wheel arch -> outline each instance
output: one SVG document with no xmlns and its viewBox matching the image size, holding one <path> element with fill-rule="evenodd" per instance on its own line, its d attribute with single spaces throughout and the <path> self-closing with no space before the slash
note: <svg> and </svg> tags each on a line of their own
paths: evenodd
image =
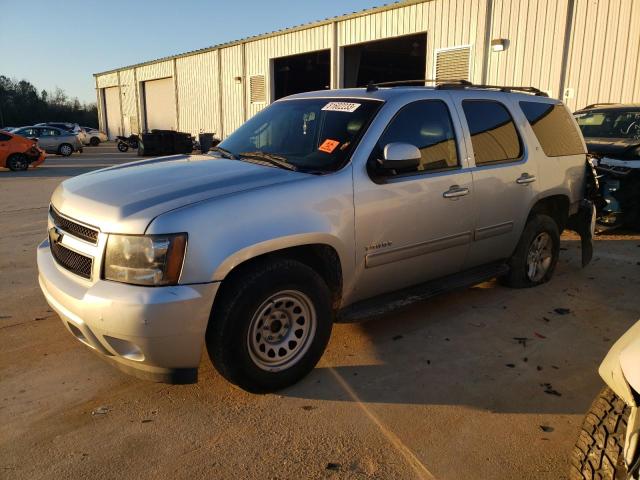
<svg viewBox="0 0 640 480">
<path fill-rule="evenodd" d="M 529 218 L 537 214 L 542 214 L 547 215 L 554 219 L 558 227 L 560 234 L 566 228 L 570 209 L 570 201 L 568 196 L 563 194 L 556 194 L 537 199 L 537 200 L 530 209 Z"/>
<path fill-rule="evenodd" d="M 314 270 L 321 276 L 328 286 L 332 296 L 332 304 L 335 309 L 339 308 L 343 294 L 343 270 L 341 258 L 335 246 L 325 242 L 315 242 L 311 243 L 302 243 L 280 246 L 276 248 L 265 245 L 252 247 L 239 252 L 222 262 L 215 272 L 214 277 L 217 281 L 221 281 L 221 291 L 236 278 L 240 277 L 243 272 L 262 262 L 266 262 L 272 259 L 288 258 L 298 261 L 308 266 Z"/>
</svg>

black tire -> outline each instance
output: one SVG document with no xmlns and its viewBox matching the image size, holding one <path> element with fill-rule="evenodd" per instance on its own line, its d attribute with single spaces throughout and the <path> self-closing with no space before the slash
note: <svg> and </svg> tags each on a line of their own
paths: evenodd
<svg viewBox="0 0 640 480">
<path fill-rule="evenodd" d="M 118 142 L 117 147 L 120 152 L 124 152 L 123 153 L 128 151 L 129 147 L 126 143 L 122 142 Z"/>
<path fill-rule="evenodd" d="M 66 157 L 71 156 L 74 150 L 73 146 L 67 143 L 62 143 L 58 148 L 57 154 L 58 152 L 58 154 Z"/>
<path fill-rule="evenodd" d="M 535 214 L 528 219 L 515 251 L 508 262 L 509 272 L 499 279 L 501 284 L 514 288 L 527 288 L 539 285 L 548 281 L 552 276 L 558 260 L 560 248 L 560 237 L 558 225 L 551 217 L 541 214 Z M 529 255 L 534 241 L 544 234 L 548 235 L 548 240 L 550 240 L 550 262 L 543 275 L 539 278 L 531 278 L 529 270 Z"/>
<path fill-rule="evenodd" d="M 323 354 L 331 334 L 333 319 L 330 292 L 325 282 L 313 269 L 298 261 L 282 259 L 261 262 L 238 273 L 224 283 L 213 310 L 206 335 L 206 341 L 209 357 L 217 371 L 230 382 L 250 392 L 257 393 L 273 392 L 294 384 L 308 374 L 315 366 Z M 267 301 L 285 291 L 296 291 L 306 296 L 315 311 L 315 334 L 309 334 L 293 364 L 279 371 L 269 371 L 259 366 L 259 360 L 254 360 L 256 354 L 251 352 L 249 332 L 255 318 L 264 318 L 258 315 Z M 291 320 L 292 332 L 299 327 Z M 278 304 L 272 306 L 277 314 Z M 286 339 L 296 339 L 290 336 Z M 310 319 L 307 324 L 313 323 Z"/>
<path fill-rule="evenodd" d="M 17 153 L 10 155 L 6 162 L 6 166 L 12 171 L 24 171 L 28 169 L 29 163 L 27 157 L 22 154 Z"/>
<path fill-rule="evenodd" d="M 95 147 L 100 145 L 100 139 L 97 137 L 91 137 L 89 143 L 90 145 Z"/>
<path fill-rule="evenodd" d="M 568 480 L 618 480 L 627 478 L 623 452 L 629 409 L 623 401 L 609 388 L 605 387 L 595 399 L 583 422 L 579 436 L 571 455 L 571 462 Z"/>
</svg>

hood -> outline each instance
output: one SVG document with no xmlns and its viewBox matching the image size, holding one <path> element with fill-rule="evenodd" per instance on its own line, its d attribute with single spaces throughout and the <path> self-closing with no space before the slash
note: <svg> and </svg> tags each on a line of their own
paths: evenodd
<svg viewBox="0 0 640 480">
<path fill-rule="evenodd" d="M 635 149 L 640 146 L 640 139 L 626 138 L 602 138 L 592 137 L 590 138 L 585 138 L 588 152 L 596 155 L 600 157 L 607 156 L 619 159 L 637 159 L 638 155 L 635 153 Z"/>
<path fill-rule="evenodd" d="M 229 160 L 207 155 L 176 155 L 126 164 L 95 171 L 66 180 L 57 187 L 52 196 L 52 203 L 56 209 L 65 215 L 101 229 L 106 232 L 132 233 L 143 234 L 151 220 L 162 213 L 193 203 L 243 191 L 305 178 L 306 174 L 235 160 Z"/>
</svg>

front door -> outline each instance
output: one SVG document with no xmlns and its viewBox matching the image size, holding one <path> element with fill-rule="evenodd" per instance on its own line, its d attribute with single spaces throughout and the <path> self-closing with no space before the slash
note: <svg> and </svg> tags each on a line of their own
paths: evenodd
<svg viewBox="0 0 640 480">
<path fill-rule="evenodd" d="M 474 196 L 471 174 L 463 163 L 466 151 L 458 124 L 452 121 L 450 104 L 446 101 L 433 99 L 413 102 L 400 109 L 381 136 L 371 156 L 366 173 L 355 172 L 354 190 L 356 245 L 356 284 L 353 291 L 353 301 L 392 291 L 459 271 L 462 267 L 472 238 L 474 219 L 471 213 Z M 385 174 L 375 167 L 375 160 L 380 156 L 385 145 L 395 142 L 409 143 L 419 148 L 422 155 L 420 166 L 414 171 Z"/>
<path fill-rule="evenodd" d="M 464 267 L 469 268 L 507 258 L 513 253 L 518 242 L 528 216 L 528 212 L 536 192 L 537 164 L 534 157 L 534 152 L 530 152 L 522 140 L 511 113 L 504 102 L 504 96 L 493 99 L 476 99 L 471 92 L 459 92 L 457 105 L 461 116 L 464 120 L 463 128 L 467 128 L 473 154 L 472 171 L 475 194 L 476 220 L 474 231 L 474 240 Z"/>
</svg>

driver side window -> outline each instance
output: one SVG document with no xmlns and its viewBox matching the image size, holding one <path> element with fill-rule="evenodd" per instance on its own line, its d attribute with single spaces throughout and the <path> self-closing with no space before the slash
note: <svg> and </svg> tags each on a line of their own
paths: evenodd
<svg viewBox="0 0 640 480">
<path fill-rule="evenodd" d="M 442 100 L 424 100 L 414 102 L 405 106 L 395 115 L 378 142 L 375 154 L 380 156 L 386 144 L 397 142 L 406 143 L 416 146 L 421 151 L 421 160 L 416 173 L 423 173 L 458 168 L 459 164 L 455 135 L 448 107 Z"/>
</svg>

